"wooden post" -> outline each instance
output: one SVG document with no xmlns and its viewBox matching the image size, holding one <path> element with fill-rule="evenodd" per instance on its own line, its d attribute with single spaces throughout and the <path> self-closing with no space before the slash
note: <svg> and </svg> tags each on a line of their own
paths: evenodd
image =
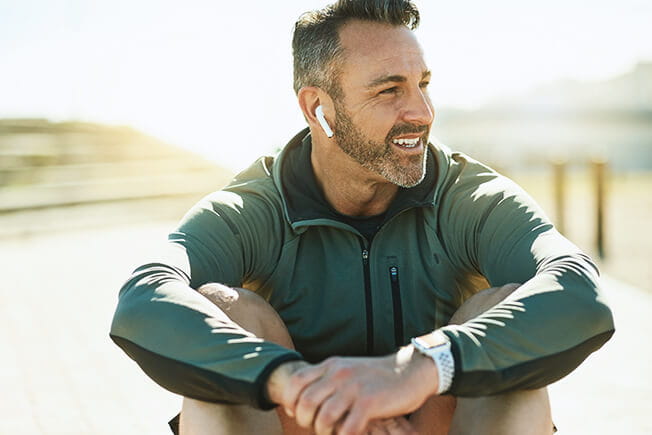
<svg viewBox="0 0 652 435">
<path fill-rule="evenodd" d="M 552 161 L 553 168 L 554 200 L 556 217 L 555 215 L 555 225 L 560 233 L 565 234 L 565 207 L 566 185 L 566 169 L 567 165 L 565 160 L 561 159 L 557 159 Z"/>
<path fill-rule="evenodd" d="M 595 241 L 598 254 L 601 259 L 604 259 L 606 255 L 605 242 L 605 217 L 605 202 L 606 190 L 605 185 L 607 162 L 602 159 L 593 159 L 591 163 L 593 170 L 594 181 L 595 185 L 596 205 L 596 228 Z"/>
</svg>

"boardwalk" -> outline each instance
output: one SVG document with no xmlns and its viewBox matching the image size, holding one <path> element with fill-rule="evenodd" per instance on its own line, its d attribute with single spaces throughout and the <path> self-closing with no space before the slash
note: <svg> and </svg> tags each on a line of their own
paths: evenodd
<svg viewBox="0 0 652 435">
<path fill-rule="evenodd" d="M 108 338 L 109 324 L 116 301 L 117 290 L 132 268 L 154 251 L 173 223 L 166 221 L 139 225 L 104 227 L 100 229 L 67 231 L 24 237 L 0 237 L 0 264 L 2 275 L 0 292 L 0 434 L 164 434 L 167 430 L 165 422 L 179 407 L 180 399 L 154 384 Z M 637 434 L 652 433 L 649 398 L 652 393 L 652 350 L 648 344 L 652 331 L 651 323 L 643 320 L 652 313 L 652 295 L 607 278 L 605 282 L 607 295 L 615 311 L 618 330 L 615 338 L 574 373 L 551 387 L 554 417 L 561 434 Z"/>
</svg>

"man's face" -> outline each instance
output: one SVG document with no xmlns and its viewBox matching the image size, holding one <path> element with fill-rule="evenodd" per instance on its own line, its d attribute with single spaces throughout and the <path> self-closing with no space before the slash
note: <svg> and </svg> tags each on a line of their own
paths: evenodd
<svg viewBox="0 0 652 435">
<path fill-rule="evenodd" d="M 361 165 L 386 180 L 403 187 L 411 187 L 420 183 L 425 175 L 425 153 L 430 127 L 434 118 L 434 111 L 426 90 L 430 77 L 419 46 L 411 31 L 406 28 L 368 22 L 354 21 L 345 25 L 340 32 L 340 40 L 344 50 L 344 60 L 341 67 L 340 84 L 343 96 L 334 99 L 336 112 L 335 129 L 335 138 L 342 150 Z"/>
</svg>

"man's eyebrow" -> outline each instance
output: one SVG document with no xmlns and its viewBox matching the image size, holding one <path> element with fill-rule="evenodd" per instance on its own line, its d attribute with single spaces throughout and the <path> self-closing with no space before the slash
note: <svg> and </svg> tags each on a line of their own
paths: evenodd
<svg viewBox="0 0 652 435">
<path fill-rule="evenodd" d="M 402 83 L 407 81 L 407 77 L 400 75 L 385 75 L 371 81 L 367 86 L 367 88 L 374 88 L 381 85 L 388 83 Z M 422 80 L 430 78 L 431 74 L 431 70 L 425 70 L 422 74 Z"/>
<path fill-rule="evenodd" d="M 367 86 L 367 88 L 374 88 L 381 85 L 392 82 L 400 83 L 408 81 L 406 77 L 401 75 L 385 75 L 371 81 Z"/>
</svg>

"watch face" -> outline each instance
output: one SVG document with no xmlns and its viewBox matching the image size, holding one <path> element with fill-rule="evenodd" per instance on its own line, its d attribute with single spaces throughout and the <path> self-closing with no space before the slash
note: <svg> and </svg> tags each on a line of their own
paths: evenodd
<svg viewBox="0 0 652 435">
<path fill-rule="evenodd" d="M 419 337 L 415 338 L 415 341 L 421 346 L 426 349 L 431 349 L 449 343 L 448 338 L 442 333 L 433 332 Z"/>
</svg>

